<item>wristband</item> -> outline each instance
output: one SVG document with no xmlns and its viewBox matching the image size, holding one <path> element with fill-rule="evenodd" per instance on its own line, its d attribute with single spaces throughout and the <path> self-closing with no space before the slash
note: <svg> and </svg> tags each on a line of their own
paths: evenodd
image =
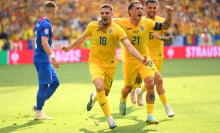
<svg viewBox="0 0 220 133">
<path fill-rule="evenodd" d="M 52 55 L 49 55 L 51 59 L 56 57 L 53 55 L 55 54 L 50 54 Z"/>
</svg>

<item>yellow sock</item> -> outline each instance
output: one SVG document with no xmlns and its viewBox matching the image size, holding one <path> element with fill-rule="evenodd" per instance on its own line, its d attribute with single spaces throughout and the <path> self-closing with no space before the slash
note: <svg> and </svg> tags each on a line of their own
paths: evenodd
<svg viewBox="0 0 220 133">
<path fill-rule="evenodd" d="M 94 101 L 97 101 L 97 94 L 95 94 L 95 96 L 93 98 Z"/>
<path fill-rule="evenodd" d="M 99 104 L 101 107 L 104 113 L 107 118 L 111 116 L 110 113 L 110 111 L 108 103 L 107 98 L 105 94 L 105 91 L 100 91 L 102 92 L 97 92 L 97 99 L 99 103 Z"/>
<path fill-rule="evenodd" d="M 148 91 L 147 90 L 147 89 L 145 85 L 142 87 L 142 92 Z"/>
<path fill-rule="evenodd" d="M 165 106 L 167 103 L 167 99 L 165 93 L 161 95 L 159 95 L 161 101 Z"/>
<path fill-rule="evenodd" d="M 153 113 L 154 107 L 154 103 L 149 103 L 151 104 L 147 104 L 147 113 L 148 115 Z"/>
<path fill-rule="evenodd" d="M 123 98 L 121 95 L 121 101 L 125 103 L 127 98 Z"/>
</svg>

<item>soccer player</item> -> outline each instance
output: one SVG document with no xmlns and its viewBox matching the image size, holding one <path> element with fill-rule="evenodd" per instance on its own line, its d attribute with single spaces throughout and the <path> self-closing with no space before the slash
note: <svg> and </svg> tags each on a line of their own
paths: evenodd
<svg viewBox="0 0 220 133">
<path fill-rule="evenodd" d="M 113 10 L 111 5 L 105 4 L 100 7 L 100 14 L 102 23 L 104 26 L 100 29 L 97 21 L 90 22 L 86 30 L 80 37 L 76 39 L 74 43 L 68 46 L 62 46 L 62 50 L 66 52 L 71 49 L 75 48 L 84 42 L 88 37 L 92 37 L 92 42 L 90 51 L 89 60 L 89 68 L 93 83 L 96 89 L 96 93 L 91 93 L 89 101 L 87 105 L 87 111 L 91 110 L 97 100 L 108 121 L 109 127 L 111 130 L 117 126 L 112 116 L 111 115 L 107 97 L 109 93 L 112 83 L 113 79 L 116 69 L 117 62 L 116 55 L 117 46 L 119 39 L 123 44 L 128 51 L 136 60 L 142 64 L 146 65 L 150 64 L 148 58 L 143 56 L 135 49 L 127 38 L 127 36 L 123 29 L 118 25 L 112 22 Z"/>
<path fill-rule="evenodd" d="M 156 89 L 161 101 L 163 104 L 165 108 L 166 114 L 169 116 L 167 117 L 172 117 L 175 115 L 168 103 L 167 100 L 165 93 L 165 90 L 163 86 L 163 81 L 162 77 L 160 73 L 162 68 L 164 57 L 163 52 L 164 46 L 164 41 L 172 41 L 173 38 L 171 33 L 169 36 L 164 36 L 164 30 L 158 31 L 151 30 L 150 32 L 149 30 L 149 35 L 147 39 L 147 45 L 149 49 L 150 53 L 150 56 L 156 66 L 158 71 L 155 72 L 155 79 Z M 157 11 L 157 1 L 155 0 L 150 0 L 146 1 L 146 18 L 148 18 L 157 22 L 164 22 L 165 19 L 161 17 L 156 15 Z M 145 86 L 142 88 L 140 88 L 141 80 L 140 76 L 139 75 L 135 78 L 139 79 L 134 83 L 134 87 L 136 87 L 138 86 L 137 90 L 136 91 L 138 96 L 141 97 L 142 93 L 147 90 Z M 135 100 L 135 95 L 133 95 L 135 90 L 135 88 L 133 88 L 133 90 L 131 92 L 131 100 L 133 104 Z M 140 98 L 139 105 L 144 103 L 140 101 L 143 98 Z"/>
<path fill-rule="evenodd" d="M 155 99 L 154 84 L 154 76 L 156 68 L 153 63 L 152 60 L 150 64 L 151 65 L 145 66 L 140 63 L 128 53 L 128 51 L 122 47 L 122 52 L 123 70 L 124 82 L 125 86 L 124 87 L 121 91 L 120 110 L 121 115 L 126 115 L 126 102 L 127 96 L 130 92 L 132 89 L 136 75 L 139 73 L 148 89 L 146 97 L 147 107 L 147 118 L 146 123 L 149 124 L 158 124 L 158 121 L 154 118 L 153 113 L 154 103 Z M 148 33 L 152 30 L 159 30 L 168 29 L 171 22 L 172 14 L 172 7 L 167 7 L 167 16 L 166 20 L 162 23 L 156 22 L 149 19 L 142 19 L 143 7 L 141 3 L 137 1 L 134 1 L 129 4 L 128 8 L 129 18 L 125 18 L 119 19 L 115 21 L 117 23 L 124 29 L 128 36 L 128 38 L 136 49 L 142 54 L 142 56 L 150 57 L 150 55 L 148 47 L 146 46 Z"/>
<path fill-rule="evenodd" d="M 36 112 L 35 119 L 36 120 L 45 120 L 52 119 L 52 118 L 45 115 L 44 114 L 42 110 L 46 100 L 48 100 L 53 94 L 59 85 L 59 81 L 58 76 L 54 68 L 59 68 L 59 64 L 52 52 L 51 47 L 52 44 L 53 30 L 51 21 L 56 13 L 56 5 L 55 3 L 51 1 L 47 1 L 44 5 L 44 12 L 45 16 L 38 21 L 37 22 L 34 30 L 35 34 L 35 42 L 34 59 L 34 63 L 38 75 L 39 87 L 37 94 L 37 98 L 36 105 L 33 106 L 34 111 Z M 50 63 L 49 58 L 50 56 L 51 61 Z"/>
</svg>

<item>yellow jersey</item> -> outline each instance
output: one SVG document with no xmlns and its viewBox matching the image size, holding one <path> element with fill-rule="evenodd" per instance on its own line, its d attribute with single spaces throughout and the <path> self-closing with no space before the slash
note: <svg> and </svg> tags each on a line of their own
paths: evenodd
<svg viewBox="0 0 220 133">
<path fill-rule="evenodd" d="M 148 47 L 150 52 L 150 56 L 153 58 L 157 57 L 161 57 L 164 58 L 164 53 L 163 55 L 164 47 L 164 42 L 159 39 L 154 38 L 152 35 L 153 32 L 158 32 L 160 36 L 164 36 L 165 30 L 150 30 L 147 37 L 147 43 L 146 43 Z M 154 21 L 162 23 L 166 20 L 164 18 L 156 15 L 155 18 L 156 19 Z"/>
<path fill-rule="evenodd" d="M 150 31 L 154 29 L 156 22 L 149 19 L 142 19 L 138 25 L 136 26 L 132 25 L 129 20 L 129 18 L 119 18 L 121 19 L 116 19 L 114 22 L 118 24 L 123 28 L 127 35 L 129 40 L 135 48 L 139 51 L 142 56 L 146 56 L 149 57 L 150 55 L 148 47 L 146 45 L 147 41 L 147 37 L 146 37 L 149 32 Z M 125 48 L 126 47 L 122 46 L 122 60 L 124 61 L 135 62 L 139 62 L 136 58 L 131 55 Z"/>
<path fill-rule="evenodd" d="M 118 49 L 118 44 L 119 40 L 121 41 L 126 38 L 127 38 L 127 36 L 123 29 L 118 25 L 116 23 L 112 22 L 112 24 L 107 27 L 106 30 L 102 30 L 98 27 L 98 23 L 97 21 L 93 21 L 89 23 L 87 28 L 86 31 L 86 35 L 91 37 L 92 42 L 89 57 L 89 61 L 92 61 L 98 63 L 103 66 L 109 66 L 109 67 L 113 66 L 117 64 L 116 53 L 117 47 Z"/>
</svg>

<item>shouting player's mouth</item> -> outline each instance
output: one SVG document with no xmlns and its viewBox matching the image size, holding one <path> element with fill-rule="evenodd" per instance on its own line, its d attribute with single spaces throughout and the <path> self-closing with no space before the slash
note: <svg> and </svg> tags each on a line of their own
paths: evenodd
<svg viewBox="0 0 220 133">
<path fill-rule="evenodd" d="M 102 21 L 103 25 L 108 25 L 109 23 L 108 18 L 103 18 Z"/>
<path fill-rule="evenodd" d="M 138 13 L 137 17 L 140 22 L 142 15 L 142 13 Z"/>
</svg>

